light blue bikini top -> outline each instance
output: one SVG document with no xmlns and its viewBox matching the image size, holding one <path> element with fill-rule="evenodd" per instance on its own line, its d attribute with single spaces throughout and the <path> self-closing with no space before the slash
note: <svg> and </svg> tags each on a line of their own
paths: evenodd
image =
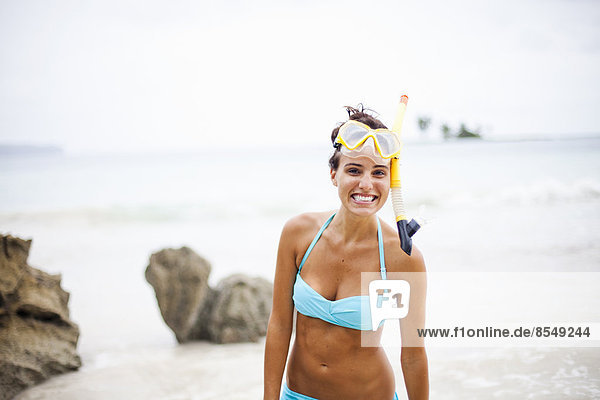
<svg viewBox="0 0 600 400">
<path fill-rule="evenodd" d="M 371 330 L 371 316 L 368 296 L 352 296 L 331 301 L 323 297 L 305 282 L 301 277 L 300 272 L 310 253 L 324 231 L 330 223 L 335 215 L 335 212 L 319 230 L 306 252 L 299 266 L 293 290 L 293 302 L 298 312 L 306 316 L 318 318 L 330 323 L 340 326 L 358 330 Z M 379 248 L 380 267 L 382 279 L 386 279 L 386 273 L 382 233 L 379 219 L 377 219 L 377 232 Z"/>
</svg>

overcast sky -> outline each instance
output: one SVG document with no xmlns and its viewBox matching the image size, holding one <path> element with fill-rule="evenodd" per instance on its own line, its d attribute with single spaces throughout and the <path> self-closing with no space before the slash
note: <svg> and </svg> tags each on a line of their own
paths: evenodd
<svg viewBox="0 0 600 400">
<path fill-rule="evenodd" d="M 583 134 L 600 133 L 600 2 L 592 0 L 410 1 L 297 0 L 213 1 L 8 1 L 0 1 L 0 143 L 60 145 L 70 152 L 197 149 L 219 143 L 226 146 L 248 143 L 327 143 L 330 130 L 346 116 L 342 106 L 361 102 L 378 111 L 385 122 L 391 125 L 399 95 L 406 93 L 410 98 L 404 132 L 405 137 L 417 137 L 416 117 L 426 115 L 433 117 L 431 136 L 439 136 L 439 125 L 445 121 L 455 128 L 461 121 L 489 136 Z"/>
</svg>

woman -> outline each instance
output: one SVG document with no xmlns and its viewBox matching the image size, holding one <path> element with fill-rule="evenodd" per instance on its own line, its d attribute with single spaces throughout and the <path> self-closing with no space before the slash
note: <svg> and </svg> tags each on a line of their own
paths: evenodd
<svg viewBox="0 0 600 400">
<path fill-rule="evenodd" d="M 384 279 L 386 272 L 426 272 L 421 252 L 414 248 L 410 257 L 401 250 L 397 231 L 378 219 L 376 215 L 386 201 L 390 188 L 390 159 L 381 157 L 381 146 L 370 137 L 358 148 L 351 150 L 339 144 L 338 131 L 353 126 L 367 130 L 385 127 L 380 121 L 362 110 L 348 108 L 349 121 L 331 132 L 335 150 L 329 161 L 332 184 L 337 188 L 341 204 L 336 212 L 307 213 L 291 218 L 284 227 L 280 239 L 274 283 L 273 306 L 266 339 L 264 374 L 264 400 L 279 400 L 293 326 L 294 306 L 298 310 L 295 339 L 287 364 L 287 382 L 283 384 L 282 400 L 297 399 L 337 400 L 342 399 L 395 399 L 395 381 L 392 368 L 382 347 L 361 347 L 361 335 L 373 335 L 378 342 L 382 328 L 370 333 L 370 322 L 359 316 L 367 298 L 361 295 L 361 272 L 380 272 Z M 428 399 L 428 370 L 425 350 L 421 340 L 412 338 L 411 347 L 402 347 L 401 363 L 409 400 Z M 411 287 L 411 302 L 408 316 L 400 321 L 403 344 L 414 327 L 424 326 L 424 288 L 414 291 Z"/>
</svg>

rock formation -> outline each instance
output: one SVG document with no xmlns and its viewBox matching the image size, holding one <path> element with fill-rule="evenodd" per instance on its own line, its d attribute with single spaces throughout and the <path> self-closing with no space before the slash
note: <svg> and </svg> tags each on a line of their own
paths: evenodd
<svg viewBox="0 0 600 400">
<path fill-rule="evenodd" d="M 208 286 L 208 279 L 211 269 L 208 262 L 186 246 L 179 249 L 165 249 L 151 255 L 149 264 L 146 270 L 146 279 L 154 287 L 159 307 L 164 320 L 174 332 L 179 343 L 195 340 L 209 340 L 217 343 L 254 342 L 266 334 L 266 328 L 271 310 L 272 284 L 265 279 L 236 274 L 222 280 L 215 289 Z"/>
<path fill-rule="evenodd" d="M 54 375 L 78 369 L 82 364 L 76 350 L 79 333 L 77 325 L 70 320 L 68 306 L 69 294 L 60 287 L 61 275 L 51 275 L 31 267 L 27 263 L 31 241 L 0 234 L 0 400 L 10 399 L 19 392 Z"/>
<path fill-rule="evenodd" d="M 240 274 L 236 274 L 222 280 L 217 287 L 217 293 L 208 322 L 209 333 L 212 340 L 219 343 L 256 342 L 260 337 L 265 335 L 272 304 L 272 284 L 263 278 L 253 278 Z"/>
<path fill-rule="evenodd" d="M 211 267 L 208 261 L 198 255 L 186 246 L 180 249 L 166 249 L 151 255 L 150 262 L 145 274 L 147 280 L 154 288 L 162 316 L 166 323 L 176 335 L 177 340 L 181 343 L 194 339 L 192 332 L 195 326 L 198 315 L 204 306 L 207 298 L 210 293 L 208 278 L 211 271 Z"/>
</svg>

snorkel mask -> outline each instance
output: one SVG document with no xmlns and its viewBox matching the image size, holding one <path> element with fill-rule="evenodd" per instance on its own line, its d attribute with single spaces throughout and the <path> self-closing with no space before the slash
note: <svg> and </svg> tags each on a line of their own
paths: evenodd
<svg viewBox="0 0 600 400">
<path fill-rule="evenodd" d="M 367 156 L 379 163 L 386 164 L 391 159 L 390 171 L 392 202 L 402 249 L 407 255 L 411 256 L 412 246 L 412 237 L 421 226 L 413 219 L 408 223 L 405 213 L 401 188 L 399 157 L 402 145 L 400 138 L 400 134 L 407 103 L 409 97 L 402 95 L 392 130 L 384 129 L 373 129 L 359 121 L 349 120 L 340 127 L 335 141 L 334 146 L 339 147 L 342 154 L 351 157 Z"/>
<path fill-rule="evenodd" d="M 365 124 L 355 120 L 349 120 L 340 127 L 335 142 L 341 144 L 340 150 L 343 155 L 352 157 L 367 156 L 372 158 L 388 160 L 400 154 L 401 143 L 397 135 L 393 132 L 387 129 L 373 129 Z"/>
</svg>

